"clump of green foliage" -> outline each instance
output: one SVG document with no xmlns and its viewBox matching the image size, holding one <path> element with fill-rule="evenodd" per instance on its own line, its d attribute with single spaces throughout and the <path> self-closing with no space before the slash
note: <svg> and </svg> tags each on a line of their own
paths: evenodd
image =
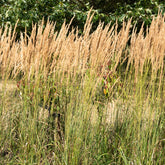
<svg viewBox="0 0 165 165">
<path fill-rule="evenodd" d="M 20 32 L 24 32 L 25 26 L 29 35 L 30 31 L 31 33 L 32 24 L 37 23 L 44 18 L 46 23 L 48 19 L 56 23 L 56 27 L 59 31 L 65 19 L 67 22 L 73 17 L 74 17 L 72 24 L 73 28 L 74 27 L 78 26 L 81 33 L 83 32 L 84 25 L 87 17 L 87 12 L 92 6 L 95 13 L 93 20 L 93 26 L 91 30 L 92 31 L 96 29 L 99 22 L 102 21 L 105 25 L 112 21 L 112 25 L 117 21 L 120 29 L 124 20 L 129 20 L 132 16 L 133 20 L 132 23 L 137 24 L 137 28 L 140 29 L 143 22 L 145 27 L 150 26 L 153 16 L 158 14 L 158 10 L 164 13 L 165 4 L 161 1 L 155 0 L 141 0 L 137 1 L 129 0 L 126 1 L 122 0 L 118 0 L 112 1 L 108 0 L 87 0 L 83 1 L 81 0 L 77 1 L 73 0 L 66 1 L 56 0 L 58 1 L 48 0 L 43 1 L 41 0 L 37 1 L 29 0 L 26 1 L 22 0 L 2 0 L 0 3 L 0 26 L 4 26 L 6 23 L 10 23 L 14 27 L 17 20 L 19 20 L 17 28 L 18 37 L 17 38 L 18 40 Z"/>
</svg>

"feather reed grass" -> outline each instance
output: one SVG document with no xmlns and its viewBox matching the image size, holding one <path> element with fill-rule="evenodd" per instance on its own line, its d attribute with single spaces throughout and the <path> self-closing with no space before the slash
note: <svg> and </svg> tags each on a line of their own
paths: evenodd
<svg viewBox="0 0 165 165">
<path fill-rule="evenodd" d="M 165 161 L 164 142 L 165 135 L 164 131 L 165 87 L 165 22 L 164 24 L 165 15 L 158 14 L 153 20 L 150 27 L 144 32 L 142 25 L 140 32 L 136 34 L 136 26 L 132 27 L 131 20 L 124 22 L 122 29 L 118 32 L 118 24 L 113 25 L 100 23 L 94 32 L 91 33 L 92 21 L 92 15 L 89 11 L 83 34 L 79 35 L 78 29 L 69 25 L 64 22 L 59 32 L 55 31 L 55 23 L 48 21 L 43 29 L 44 19 L 38 24 L 33 25 L 32 31 L 29 37 L 26 31 L 20 35 L 20 40 L 16 41 L 16 32 L 9 26 L 0 29 L 0 75 L 1 81 L 0 98 L 0 163 L 3 164 L 75 164 L 161 164 Z M 18 89 L 8 90 L 8 85 L 9 80 L 14 82 L 19 80 Z M 104 92 L 105 88 L 109 90 L 107 97 Z M 21 92 L 21 100 L 17 95 Z"/>
</svg>

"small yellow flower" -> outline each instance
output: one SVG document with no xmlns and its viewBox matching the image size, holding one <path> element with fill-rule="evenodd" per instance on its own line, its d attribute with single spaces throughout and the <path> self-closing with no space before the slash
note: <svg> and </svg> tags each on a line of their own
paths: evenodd
<svg viewBox="0 0 165 165">
<path fill-rule="evenodd" d="M 104 93 L 106 96 L 107 92 L 106 89 L 104 89 Z"/>
</svg>

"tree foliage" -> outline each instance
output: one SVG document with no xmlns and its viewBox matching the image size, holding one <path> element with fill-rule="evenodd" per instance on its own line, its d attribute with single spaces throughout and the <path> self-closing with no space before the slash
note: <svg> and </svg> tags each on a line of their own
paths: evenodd
<svg viewBox="0 0 165 165">
<path fill-rule="evenodd" d="M 6 23 L 10 23 L 14 27 L 15 23 L 19 20 L 17 28 L 18 35 L 22 30 L 23 32 L 26 26 L 28 32 L 31 32 L 32 23 L 38 23 L 43 17 L 47 22 L 48 18 L 52 21 L 56 22 L 56 29 L 59 30 L 65 19 L 68 24 L 72 17 L 75 17 L 72 23 L 74 27 L 78 26 L 81 32 L 83 29 L 85 21 L 86 21 L 87 13 L 92 6 L 95 13 L 93 20 L 93 29 L 95 29 L 100 21 L 102 21 L 106 24 L 111 21 L 112 23 L 116 22 L 117 18 L 120 27 L 121 27 L 123 20 L 127 20 L 132 17 L 133 21 L 132 22 L 133 24 L 137 23 L 140 28 L 142 22 L 145 22 L 144 26 L 150 25 L 153 16 L 158 13 L 159 10 L 164 12 L 165 6 L 162 1 L 158 0 L 137 0 L 139 1 L 131 0 L 73 0 L 42 0 L 0 0 L 0 26 L 4 26 Z"/>
</svg>

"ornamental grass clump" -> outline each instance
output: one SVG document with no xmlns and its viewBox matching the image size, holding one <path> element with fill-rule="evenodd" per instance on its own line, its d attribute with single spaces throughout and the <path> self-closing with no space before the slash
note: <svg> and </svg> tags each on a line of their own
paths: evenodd
<svg viewBox="0 0 165 165">
<path fill-rule="evenodd" d="M 119 31 L 117 23 L 113 25 L 100 23 L 95 31 L 91 32 L 92 22 L 93 15 L 89 12 L 83 33 L 81 35 L 76 27 L 71 27 L 72 23 L 68 24 L 64 23 L 59 32 L 55 31 L 55 23 L 48 20 L 44 29 L 44 20 L 37 24 L 33 25 L 32 31 L 30 37 L 26 31 L 20 35 L 20 39 L 16 41 L 16 31 L 7 25 L 0 29 L 0 133 L 0 164 L 114 164 L 161 164 L 165 161 L 164 142 L 165 132 L 164 134 L 165 84 L 165 69 L 164 65 L 165 61 L 165 26 L 164 21 L 165 15 L 158 14 L 153 20 L 150 27 L 144 32 L 143 25 L 139 33 L 136 32 L 136 26 L 132 27 L 130 19 L 128 22 L 123 22 L 123 26 Z M 12 90 L 8 89 L 12 83 Z"/>
</svg>

